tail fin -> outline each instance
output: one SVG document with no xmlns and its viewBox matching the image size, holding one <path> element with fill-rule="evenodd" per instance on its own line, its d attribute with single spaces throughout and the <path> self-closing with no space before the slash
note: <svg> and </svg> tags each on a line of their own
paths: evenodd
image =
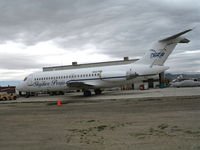
<svg viewBox="0 0 200 150">
<path fill-rule="evenodd" d="M 189 40 L 180 36 L 188 32 L 192 31 L 192 29 L 190 29 L 179 33 L 166 38 L 158 41 L 154 46 L 153 49 L 151 49 L 145 54 L 143 58 L 134 63 L 139 64 L 149 64 L 150 66 L 157 65 L 163 65 L 168 57 L 172 52 L 178 43 L 188 43 L 189 41 Z"/>
</svg>

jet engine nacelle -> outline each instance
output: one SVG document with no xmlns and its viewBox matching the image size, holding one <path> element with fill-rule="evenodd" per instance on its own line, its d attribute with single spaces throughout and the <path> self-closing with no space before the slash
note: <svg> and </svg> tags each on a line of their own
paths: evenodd
<svg viewBox="0 0 200 150">
<path fill-rule="evenodd" d="M 134 69 L 139 76 L 154 75 L 158 74 L 167 70 L 168 69 L 170 68 L 166 66 L 160 66 L 156 65 L 152 66 L 146 65 L 141 65 L 137 64 L 133 66 Z"/>
<path fill-rule="evenodd" d="M 128 80 L 133 79 L 139 76 L 140 75 L 136 72 L 131 70 L 129 71 L 127 71 L 126 74 L 126 79 Z"/>
</svg>

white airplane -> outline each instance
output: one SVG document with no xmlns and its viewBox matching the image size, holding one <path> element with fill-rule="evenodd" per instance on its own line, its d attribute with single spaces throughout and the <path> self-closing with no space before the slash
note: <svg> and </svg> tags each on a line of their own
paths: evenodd
<svg viewBox="0 0 200 150">
<path fill-rule="evenodd" d="M 189 29 L 169 37 L 160 40 L 155 44 L 153 48 L 148 51 L 142 58 L 134 63 L 123 65 L 118 65 L 99 67 L 87 68 L 66 70 L 56 71 L 43 72 L 39 72 L 31 74 L 24 79 L 16 88 L 17 93 L 20 94 L 25 93 L 28 98 L 31 93 L 35 93 L 42 92 L 52 93 L 58 91 L 63 93 L 71 89 L 82 90 L 85 97 L 86 96 L 91 96 L 91 91 L 94 91 L 96 95 L 101 94 L 103 88 L 118 87 L 127 84 L 133 83 L 137 81 L 141 81 L 144 77 L 158 74 L 168 69 L 169 67 L 163 65 L 168 57 L 174 49 L 178 43 L 187 43 L 190 41 L 180 35 L 182 35 L 192 30 L 193 29 Z"/>
<path fill-rule="evenodd" d="M 196 87 L 200 86 L 200 82 L 195 79 L 191 80 L 193 79 L 186 79 L 182 77 L 184 76 L 181 75 L 176 78 L 178 79 L 176 79 L 171 82 L 171 86 L 174 87 L 179 87 L 177 88 L 182 87 Z"/>
</svg>

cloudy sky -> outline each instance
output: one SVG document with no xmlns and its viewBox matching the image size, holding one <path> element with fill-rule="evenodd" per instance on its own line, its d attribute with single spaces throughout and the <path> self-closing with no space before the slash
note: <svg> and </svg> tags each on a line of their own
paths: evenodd
<svg viewBox="0 0 200 150">
<path fill-rule="evenodd" d="M 196 28 L 185 36 L 192 41 L 188 44 L 180 44 L 175 50 L 165 64 L 170 67 L 169 72 L 200 72 L 200 1 L 198 0 L 106 0 L 0 0 L 0 80 L 21 80 L 28 74 L 36 71 L 40 71 L 42 67 L 46 66 L 63 65 L 70 65 L 73 60 L 82 63 L 109 61 L 121 59 L 125 56 L 129 56 L 129 58 L 140 58 L 145 52 L 151 48 L 154 42 L 165 37 L 184 30 L 195 27 Z"/>
</svg>

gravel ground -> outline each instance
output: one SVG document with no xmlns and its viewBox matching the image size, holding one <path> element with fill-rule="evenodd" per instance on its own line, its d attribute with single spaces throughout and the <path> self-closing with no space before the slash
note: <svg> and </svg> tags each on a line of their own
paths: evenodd
<svg viewBox="0 0 200 150">
<path fill-rule="evenodd" d="M 64 149 L 71 150 L 83 149 L 100 150 L 104 149 L 107 150 L 131 150 L 135 149 L 140 150 L 171 150 L 175 149 L 188 150 L 200 150 L 200 96 L 171 96 L 169 97 L 164 97 L 124 99 L 120 100 L 120 99 L 95 100 L 89 99 L 79 100 L 77 97 L 76 100 L 63 99 L 61 106 L 56 106 L 54 102 L 32 103 L 22 103 L 0 104 L 0 150 L 40 150 L 60 150 Z"/>
</svg>

